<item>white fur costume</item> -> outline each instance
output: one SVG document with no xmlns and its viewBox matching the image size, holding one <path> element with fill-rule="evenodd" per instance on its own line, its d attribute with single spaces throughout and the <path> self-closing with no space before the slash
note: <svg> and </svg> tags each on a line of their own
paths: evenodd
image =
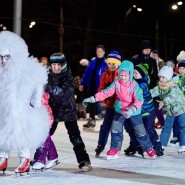
<svg viewBox="0 0 185 185">
<path fill-rule="evenodd" d="M 5 67 L 0 66 L 0 150 L 4 150 L 9 151 L 13 149 L 36 148 L 40 146 L 44 142 L 48 135 L 49 131 L 49 117 L 47 111 L 45 107 L 41 105 L 41 99 L 43 91 L 43 87 L 47 80 L 47 73 L 46 69 L 39 64 L 33 57 L 28 57 L 29 55 L 27 46 L 23 39 L 17 35 L 11 32 L 7 31 L 0 31 L 0 49 L 5 48 L 9 50 L 11 58 L 9 64 Z M 29 105 L 31 101 L 33 107 Z"/>
</svg>

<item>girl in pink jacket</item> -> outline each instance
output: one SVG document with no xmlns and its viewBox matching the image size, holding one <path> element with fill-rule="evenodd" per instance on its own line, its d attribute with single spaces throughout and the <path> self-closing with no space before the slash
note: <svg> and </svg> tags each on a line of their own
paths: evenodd
<svg viewBox="0 0 185 185">
<path fill-rule="evenodd" d="M 34 155 L 34 160 L 32 162 L 32 169 L 35 170 L 41 170 L 45 168 L 48 169 L 52 168 L 55 165 L 59 163 L 58 160 L 58 156 L 56 148 L 52 140 L 50 135 L 49 135 L 43 145 L 37 149 Z M 52 110 L 48 103 L 49 97 L 50 97 L 48 93 L 44 93 L 42 99 L 42 103 L 46 108 L 48 112 L 50 119 L 50 127 L 52 124 L 54 119 L 53 117 Z M 47 165 L 46 162 L 46 158 L 47 160 Z"/>
<path fill-rule="evenodd" d="M 108 87 L 100 92 L 96 93 L 95 96 L 92 96 L 83 100 L 83 104 L 86 105 L 89 103 L 93 103 L 98 101 L 102 101 L 116 93 L 116 100 L 114 104 L 115 113 L 111 129 L 111 144 L 110 149 L 107 153 L 107 159 L 113 159 L 118 158 L 122 147 L 123 139 L 123 128 L 125 119 L 129 119 L 133 127 L 138 141 L 144 151 L 146 151 L 149 156 L 155 158 L 156 154 L 152 147 L 152 144 L 146 131 L 143 124 L 141 114 L 141 107 L 143 103 L 143 96 L 142 91 L 136 81 L 133 80 L 134 67 L 131 61 L 126 60 L 121 63 L 118 69 L 118 73 L 119 77 L 113 81 L 113 83 Z"/>
</svg>

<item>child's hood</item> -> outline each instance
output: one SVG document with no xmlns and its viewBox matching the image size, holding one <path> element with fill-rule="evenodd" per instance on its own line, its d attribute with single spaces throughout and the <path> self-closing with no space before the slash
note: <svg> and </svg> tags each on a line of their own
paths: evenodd
<svg viewBox="0 0 185 185">
<path fill-rule="evenodd" d="M 126 60 L 122 61 L 122 62 L 118 69 L 118 75 L 120 75 L 120 71 L 128 71 L 130 74 L 130 81 L 133 81 L 134 67 L 133 63 L 132 62 L 128 60 Z"/>
</svg>

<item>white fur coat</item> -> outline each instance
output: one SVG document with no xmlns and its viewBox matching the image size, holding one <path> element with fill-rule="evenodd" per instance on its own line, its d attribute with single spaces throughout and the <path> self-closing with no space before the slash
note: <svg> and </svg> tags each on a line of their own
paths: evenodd
<svg viewBox="0 0 185 185">
<path fill-rule="evenodd" d="M 47 111 L 45 107 L 41 105 L 41 99 L 43 91 L 43 87 L 47 80 L 47 73 L 46 69 L 39 64 L 33 57 L 28 57 L 29 55 L 27 46 L 23 39 L 11 32 L 7 31 L 0 31 L 0 48 L 7 48 L 10 52 L 11 57 L 10 60 L 10 64 L 5 68 L 0 67 L 0 149 L 6 150 L 26 148 L 36 148 L 42 144 L 48 136 L 49 128 L 49 117 Z M 31 101 L 33 107 L 29 105 Z"/>
</svg>

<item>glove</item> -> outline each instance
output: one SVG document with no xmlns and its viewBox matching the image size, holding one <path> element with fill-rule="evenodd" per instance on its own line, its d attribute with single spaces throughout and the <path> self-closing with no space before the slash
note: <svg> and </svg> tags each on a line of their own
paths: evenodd
<svg viewBox="0 0 185 185">
<path fill-rule="evenodd" d="M 124 114 L 125 118 L 130 118 L 136 110 L 136 107 L 134 106 L 130 106 L 132 107 L 125 109 L 127 110 Z"/>
<path fill-rule="evenodd" d="M 52 86 L 47 84 L 46 86 L 45 84 L 45 92 L 50 93 L 52 92 Z"/>
<path fill-rule="evenodd" d="M 82 101 L 83 106 L 86 107 L 88 107 L 86 106 L 90 103 L 95 103 L 96 101 L 94 97 L 95 96 L 90 96 L 92 97 L 87 98 Z"/>
<path fill-rule="evenodd" d="M 159 109 L 158 107 L 159 111 L 162 107 L 163 109 L 164 103 L 165 102 L 161 101 L 157 100 L 157 101 L 159 104 Z"/>
<path fill-rule="evenodd" d="M 64 94 L 63 89 L 57 86 L 52 86 L 47 84 L 45 87 L 45 92 L 50 93 L 48 94 L 52 94 L 58 96 L 59 95 L 63 95 Z"/>
</svg>

